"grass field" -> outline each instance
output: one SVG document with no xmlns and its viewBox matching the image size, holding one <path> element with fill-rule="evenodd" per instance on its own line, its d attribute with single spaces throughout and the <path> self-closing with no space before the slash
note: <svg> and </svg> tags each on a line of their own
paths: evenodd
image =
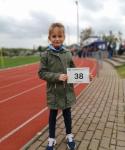
<svg viewBox="0 0 125 150">
<path fill-rule="evenodd" d="M 38 62 L 40 60 L 40 56 L 19 56 L 15 57 L 5 57 L 1 59 L 0 60 L 0 69 L 3 68 L 5 68 L 17 66 L 27 64 Z"/>
<path fill-rule="evenodd" d="M 0 69 L 4 68 L 13 67 L 21 65 L 28 64 L 32 63 L 39 62 L 40 58 L 40 56 L 19 56 L 15 57 L 5 57 L 1 59 L 0 57 Z M 119 75 L 123 78 L 125 78 L 125 63 L 124 65 L 117 67 L 116 68 L 117 71 Z"/>
<path fill-rule="evenodd" d="M 118 67 L 116 67 L 116 69 L 119 75 L 123 78 L 125 78 L 125 64 L 123 65 L 122 65 Z"/>
</svg>

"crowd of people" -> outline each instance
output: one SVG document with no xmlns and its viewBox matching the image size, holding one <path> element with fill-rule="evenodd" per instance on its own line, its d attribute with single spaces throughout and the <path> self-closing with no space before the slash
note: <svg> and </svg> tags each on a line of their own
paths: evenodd
<svg viewBox="0 0 125 150">
<path fill-rule="evenodd" d="M 98 45 L 96 44 L 84 46 L 80 48 L 79 46 L 79 48 L 71 49 L 72 54 L 73 56 L 77 56 L 81 58 L 82 57 L 93 57 L 95 53 L 101 51 L 106 53 L 108 58 L 111 59 L 113 58 L 111 57 L 118 55 L 122 55 L 125 51 L 125 43 L 117 43 L 109 42 L 107 43 Z"/>
</svg>

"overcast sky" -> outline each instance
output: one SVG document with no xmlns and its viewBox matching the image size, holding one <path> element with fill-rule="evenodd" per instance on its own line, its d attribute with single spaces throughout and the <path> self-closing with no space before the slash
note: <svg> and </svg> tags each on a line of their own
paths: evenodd
<svg viewBox="0 0 125 150">
<path fill-rule="evenodd" d="M 77 42 L 77 6 L 74 0 L 0 0 L 0 47 L 21 47 L 32 48 L 33 46 L 38 47 L 36 46 L 42 45 L 46 46 L 48 43 L 48 29 L 51 23 L 56 22 L 60 22 L 64 24 L 66 29 L 66 37 L 65 44 L 71 44 Z M 107 33 L 111 30 L 117 35 L 118 31 L 123 32 L 123 37 L 125 37 L 125 0 L 107 0 L 103 1 L 99 0 L 78 0 L 79 19 L 79 23 L 80 31 L 88 27 L 92 27 L 96 34 Z"/>
</svg>

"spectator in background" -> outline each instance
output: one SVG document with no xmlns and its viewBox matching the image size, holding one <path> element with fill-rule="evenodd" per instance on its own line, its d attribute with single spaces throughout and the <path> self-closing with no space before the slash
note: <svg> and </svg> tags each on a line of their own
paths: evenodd
<svg viewBox="0 0 125 150">
<path fill-rule="evenodd" d="M 113 53 L 113 47 L 112 42 L 109 42 L 108 47 L 107 45 L 108 57 L 110 59 L 112 59 Z"/>
</svg>

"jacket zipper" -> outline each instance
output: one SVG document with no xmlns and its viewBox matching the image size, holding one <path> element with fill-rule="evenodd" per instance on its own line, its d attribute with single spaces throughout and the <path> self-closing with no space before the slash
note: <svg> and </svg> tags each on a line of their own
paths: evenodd
<svg viewBox="0 0 125 150">
<path fill-rule="evenodd" d="M 55 103 L 56 103 L 57 98 L 56 97 L 56 84 L 55 82 L 54 89 Z"/>
<path fill-rule="evenodd" d="M 66 83 L 67 82 L 63 81 L 63 86 L 65 99 L 65 107 L 67 103 L 67 101 L 66 90 L 67 86 L 66 88 Z M 59 53 L 56 53 L 58 54 L 54 56 L 57 56 L 59 58 L 62 64 L 63 68 L 63 70 L 65 70 L 65 68 L 63 63 L 59 55 Z M 56 93 L 55 91 L 55 95 L 56 97 Z M 66 71 L 64 71 L 64 72 L 65 72 Z"/>
<path fill-rule="evenodd" d="M 63 81 L 63 86 L 65 99 L 65 107 L 67 103 L 67 98 L 66 93 L 67 89 L 66 91 L 67 86 L 66 88 L 66 83 L 67 82 Z M 58 56 L 62 64 L 64 72 L 65 72 L 65 68 L 64 64 L 59 55 L 58 53 Z"/>
</svg>

